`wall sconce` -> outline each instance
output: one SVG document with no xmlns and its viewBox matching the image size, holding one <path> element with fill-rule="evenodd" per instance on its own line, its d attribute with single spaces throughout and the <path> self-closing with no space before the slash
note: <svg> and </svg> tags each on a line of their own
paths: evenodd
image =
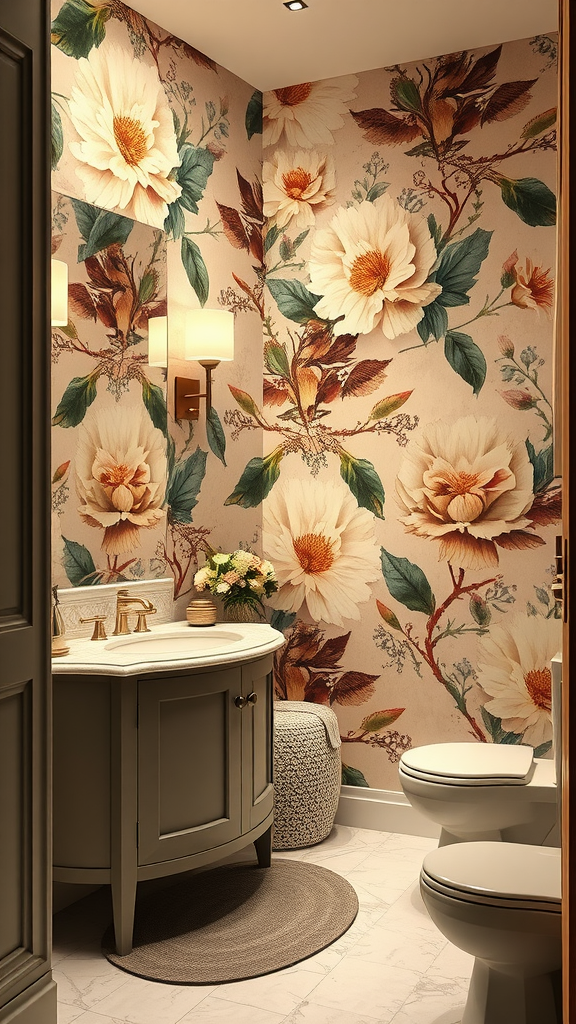
<svg viewBox="0 0 576 1024">
<path fill-rule="evenodd" d="M 51 326 L 67 326 L 68 322 L 68 269 L 67 264 L 59 260 L 51 259 Z"/>
<path fill-rule="evenodd" d="M 212 406 L 212 370 L 222 361 L 231 361 L 234 357 L 234 314 L 228 310 L 198 309 L 187 312 L 186 317 L 185 340 L 185 359 L 197 362 L 205 368 L 206 380 L 206 391 L 200 394 L 200 380 L 175 377 L 175 419 L 195 420 L 199 418 L 200 398 L 206 398 L 206 414 Z"/>
<path fill-rule="evenodd" d="M 168 367 L 168 320 L 167 316 L 161 316 L 148 318 L 148 366 Z"/>
</svg>

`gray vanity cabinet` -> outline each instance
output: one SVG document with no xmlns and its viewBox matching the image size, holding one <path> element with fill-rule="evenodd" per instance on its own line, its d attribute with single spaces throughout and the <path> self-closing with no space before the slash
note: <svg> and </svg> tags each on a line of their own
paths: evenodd
<svg viewBox="0 0 576 1024">
<path fill-rule="evenodd" d="M 130 952 L 137 882 L 209 864 L 254 842 L 260 865 L 270 864 L 273 801 L 272 770 L 272 655 L 230 667 L 118 677 L 54 675 L 54 877 L 56 881 L 111 884 L 116 942 L 120 954 Z"/>
</svg>

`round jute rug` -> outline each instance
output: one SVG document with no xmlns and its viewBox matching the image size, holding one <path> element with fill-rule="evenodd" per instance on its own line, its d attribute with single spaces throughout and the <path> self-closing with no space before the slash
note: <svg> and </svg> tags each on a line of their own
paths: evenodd
<svg viewBox="0 0 576 1024">
<path fill-rule="evenodd" d="M 103 951 L 108 960 L 129 973 L 151 980 L 177 984 L 213 984 L 235 981 L 266 974 L 289 966 L 309 957 L 332 943 L 350 927 L 358 911 L 356 892 L 347 881 L 330 870 L 300 861 L 274 858 L 270 869 L 242 863 L 223 866 L 193 875 L 168 888 L 157 891 L 137 903 L 133 952 L 122 957 L 115 953 L 112 925 L 102 940 Z"/>
</svg>

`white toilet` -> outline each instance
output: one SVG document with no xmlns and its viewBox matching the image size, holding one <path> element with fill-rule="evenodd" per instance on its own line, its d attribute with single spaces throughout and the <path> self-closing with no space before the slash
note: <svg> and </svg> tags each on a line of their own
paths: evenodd
<svg viewBox="0 0 576 1024">
<path fill-rule="evenodd" d="M 420 879 L 421 894 L 430 916 L 442 933 L 455 945 L 476 957 L 462 1024 L 561 1024 L 561 882 L 560 849 L 499 842 L 474 842 L 453 845 L 431 851 L 424 859 Z"/>
<path fill-rule="evenodd" d="M 424 856 L 419 885 L 426 908 L 439 930 L 453 943 L 476 958 L 461 1024 L 561 1024 L 561 850 L 557 847 L 539 845 L 502 841 L 513 830 L 530 830 L 541 838 L 543 821 L 561 791 L 560 717 L 561 656 L 552 661 L 553 731 L 556 739 L 555 762 L 536 762 L 532 767 L 525 749 L 508 761 L 504 747 L 494 747 L 494 776 L 488 779 L 471 752 L 452 783 L 445 773 L 446 760 L 439 753 L 416 758 L 417 770 L 430 776 L 429 780 L 408 775 L 409 783 L 449 791 L 437 799 L 443 810 L 430 816 L 451 830 L 443 845 Z M 494 825 L 498 841 L 453 842 L 458 831 L 464 839 L 472 839 L 475 820 L 478 829 Z M 451 790 L 470 793 L 470 814 L 449 811 L 464 802 L 450 797 Z M 553 789 L 555 799 L 532 799 L 530 789 L 539 775 L 537 790 Z M 497 750 L 503 751 L 506 774 L 498 766 Z M 434 798 L 424 789 L 424 804 L 432 804 Z M 506 827 L 503 809 L 511 815 L 512 825 Z M 480 754 L 485 770 L 491 755 Z M 510 773 L 514 761 L 517 772 Z"/>
<path fill-rule="evenodd" d="M 456 742 L 427 745 L 406 751 L 399 761 L 399 778 L 403 791 L 414 807 L 441 827 L 439 846 L 466 841 L 487 840 L 534 844 L 558 845 L 557 812 L 557 793 L 554 760 L 533 758 L 533 747 L 522 745 L 488 744 L 473 742 Z"/>
</svg>

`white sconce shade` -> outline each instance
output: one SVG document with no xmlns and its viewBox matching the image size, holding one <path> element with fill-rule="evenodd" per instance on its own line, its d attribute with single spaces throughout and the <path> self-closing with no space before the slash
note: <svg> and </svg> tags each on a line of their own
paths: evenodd
<svg viewBox="0 0 576 1024">
<path fill-rule="evenodd" d="M 53 259 L 51 261 L 51 326 L 66 326 L 68 323 L 68 268 L 66 263 Z"/>
<path fill-rule="evenodd" d="M 187 311 L 186 318 L 185 347 L 185 359 L 190 360 L 231 361 L 234 357 L 234 314 L 226 310 L 201 309 Z"/>
<path fill-rule="evenodd" d="M 148 366 L 168 367 L 168 320 L 167 316 L 161 316 L 148 318 Z"/>
</svg>

